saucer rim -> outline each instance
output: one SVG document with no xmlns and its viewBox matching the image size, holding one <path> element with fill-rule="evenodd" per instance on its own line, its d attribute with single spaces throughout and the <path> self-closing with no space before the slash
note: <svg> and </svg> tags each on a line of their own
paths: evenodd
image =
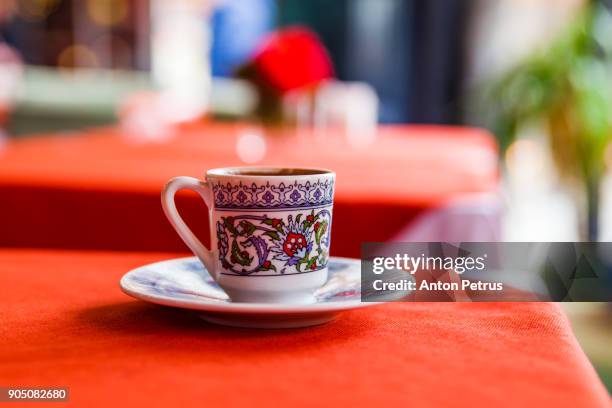
<svg viewBox="0 0 612 408">
<path fill-rule="evenodd" d="M 229 314 L 254 313 L 279 314 L 326 313 L 335 312 L 372 306 L 380 304 L 385 302 L 364 302 L 360 300 L 348 301 L 333 301 L 308 304 L 255 303 L 240 302 L 227 302 L 219 303 L 208 302 L 204 300 L 192 300 L 178 299 L 164 295 L 157 295 L 153 296 L 131 288 L 127 281 L 130 275 L 140 270 L 157 264 L 191 260 L 197 260 L 196 256 L 185 257 L 173 258 L 142 265 L 129 271 L 122 276 L 119 282 L 119 286 L 124 293 L 137 299 L 160 305 L 168 306 L 201 311 Z M 332 257 L 328 260 L 341 261 L 348 261 L 352 263 L 360 263 L 359 259 L 344 257 Z"/>
</svg>

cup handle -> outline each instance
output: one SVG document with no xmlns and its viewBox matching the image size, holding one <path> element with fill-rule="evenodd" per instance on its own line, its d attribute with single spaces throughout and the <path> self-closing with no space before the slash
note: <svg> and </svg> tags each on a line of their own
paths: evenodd
<svg viewBox="0 0 612 408">
<path fill-rule="evenodd" d="M 217 264 L 218 255 L 217 251 L 213 251 L 205 247 L 190 229 L 181 217 L 176 207 L 175 200 L 175 195 L 179 190 L 186 189 L 197 192 L 201 197 L 208 208 L 211 233 L 211 244 L 212 242 L 212 231 L 214 230 L 212 212 L 214 207 L 213 197 L 213 193 L 209 183 L 192 177 L 181 176 L 169 180 L 162 191 L 161 196 L 162 207 L 165 214 L 171 224 L 185 243 L 200 260 L 205 266 L 212 277 L 216 280 L 218 271 Z"/>
</svg>

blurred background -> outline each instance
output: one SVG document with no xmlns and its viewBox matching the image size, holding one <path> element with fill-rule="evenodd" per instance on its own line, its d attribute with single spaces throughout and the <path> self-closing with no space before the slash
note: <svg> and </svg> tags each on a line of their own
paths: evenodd
<svg viewBox="0 0 612 408">
<path fill-rule="evenodd" d="M 612 143 L 612 2 L 592 0 L 268 0 L 0 0 L 0 174 L 2 169 L 2 148 L 9 152 L 21 143 L 57 137 L 88 138 L 92 129 L 117 129 L 128 143 L 161 144 L 180 139 L 181 129 L 194 124 L 246 124 L 242 135 L 226 139 L 243 164 L 259 163 L 276 137 L 292 138 L 304 131 L 312 138 L 341 137 L 348 141 L 343 154 L 375 148 L 383 142 L 382 129 L 400 129 L 408 123 L 487 129 L 497 143 L 494 176 L 500 178 L 493 199 L 461 211 L 444 209 L 409 225 L 396 239 L 460 239 L 522 241 L 612 241 Z M 578 338 L 608 388 L 612 388 L 612 317 L 609 304 L 565 304 Z M 448 217 L 464 220 L 453 225 L 463 233 L 467 221 L 473 230 L 468 237 L 449 231 Z M 487 159 L 470 159 L 471 171 L 489 171 Z M 484 220 L 486 233 L 473 226 Z M 33 163 L 18 163 L 25 170 Z M 440 153 L 439 161 L 450 160 Z"/>
</svg>

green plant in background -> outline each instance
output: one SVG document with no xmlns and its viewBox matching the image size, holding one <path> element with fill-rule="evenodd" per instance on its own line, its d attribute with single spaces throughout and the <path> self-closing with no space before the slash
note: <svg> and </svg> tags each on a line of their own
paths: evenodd
<svg viewBox="0 0 612 408">
<path fill-rule="evenodd" d="M 495 111 L 493 129 L 500 139 L 502 151 L 513 141 L 521 125 L 538 120 L 547 126 L 553 158 L 563 180 L 570 186 L 579 186 L 586 196 L 586 219 L 582 227 L 583 239 L 597 240 L 597 229 L 600 185 L 605 168 L 604 158 L 606 147 L 612 138 L 612 16 L 605 6 L 591 2 L 569 28 L 548 48 L 532 56 L 509 72 L 493 86 L 489 103 Z"/>
</svg>

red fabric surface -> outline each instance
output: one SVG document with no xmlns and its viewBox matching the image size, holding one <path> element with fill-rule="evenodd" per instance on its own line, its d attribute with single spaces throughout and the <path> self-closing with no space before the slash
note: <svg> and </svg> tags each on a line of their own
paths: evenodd
<svg viewBox="0 0 612 408">
<path fill-rule="evenodd" d="M 557 305 L 545 303 L 394 303 L 344 313 L 334 322 L 313 328 L 271 331 L 227 328 L 206 324 L 193 313 L 150 305 L 129 298 L 119 290 L 118 280 L 127 270 L 147 262 L 169 258 L 172 254 L 9 250 L 0 250 L 0 342 L 0 383 L 4 386 L 70 386 L 71 403 L 76 406 L 103 407 L 137 404 L 153 407 L 196 406 L 503 406 L 610 407 L 610 398 L 576 341 L 567 320 Z"/>
<path fill-rule="evenodd" d="M 136 143 L 116 129 L 91 130 L 84 134 L 34 138 L 12 142 L 0 150 L 0 246 L 92 249 L 178 251 L 187 250 L 162 215 L 158 193 L 169 178 L 179 175 L 201 177 L 208 168 L 243 165 L 236 151 L 236 141 L 245 126 L 207 123 L 182 127 L 169 141 L 161 143 Z M 287 136 L 276 130 L 267 136 L 267 153 L 258 164 L 325 167 L 337 171 L 336 195 L 332 242 L 332 255 L 358 256 L 361 241 L 386 241 L 423 210 L 438 206 L 460 195 L 495 192 L 498 186 L 497 155 L 494 141 L 488 133 L 479 129 L 435 126 L 380 127 L 377 144 L 364 148 L 351 148 L 342 136 L 329 131 L 326 135 L 304 134 Z M 198 196 L 185 194 L 179 205 L 193 229 L 207 242 L 208 230 L 204 207 Z"/>
</svg>

